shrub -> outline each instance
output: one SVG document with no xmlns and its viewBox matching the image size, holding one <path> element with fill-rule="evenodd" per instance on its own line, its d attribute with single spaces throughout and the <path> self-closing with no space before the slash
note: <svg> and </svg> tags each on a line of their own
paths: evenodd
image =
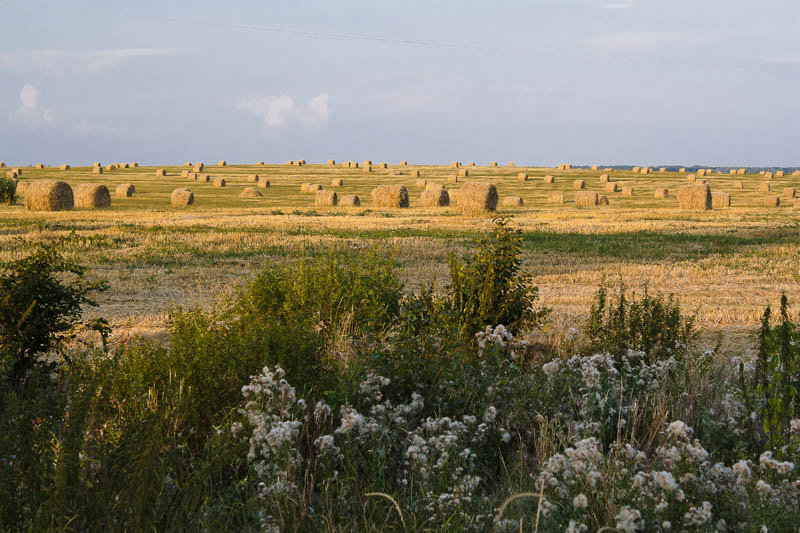
<svg viewBox="0 0 800 533">
<path fill-rule="evenodd" d="M 587 353 L 604 352 L 620 356 L 628 350 L 643 351 L 651 361 L 665 359 L 692 346 L 696 340 L 695 315 L 686 316 L 682 313 L 679 302 L 670 294 L 666 299 L 661 293 L 651 296 L 646 286 L 641 298 L 637 300 L 635 296 L 630 300 L 626 297 L 625 285 L 620 285 L 618 294 L 614 302 L 610 301 L 606 286 L 604 284 L 599 288 L 592 306 L 586 328 L 588 340 Z"/>
<path fill-rule="evenodd" d="M 12 179 L 5 177 L 0 177 L 0 204 L 14 205 L 16 198 L 16 183 Z"/>
</svg>

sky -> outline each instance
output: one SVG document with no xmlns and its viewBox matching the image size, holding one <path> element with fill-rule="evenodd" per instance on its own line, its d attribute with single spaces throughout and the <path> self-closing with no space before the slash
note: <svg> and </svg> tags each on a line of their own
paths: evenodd
<svg viewBox="0 0 800 533">
<path fill-rule="evenodd" d="M 788 0 L 413 0 L 174 1 L 0 0 L 0 161 L 19 165 L 135 161 L 143 165 L 225 160 L 230 163 L 345 160 L 426 163 L 514 161 L 519 165 L 583 164 L 781 166 L 800 166 L 800 1 Z"/>
</svg>

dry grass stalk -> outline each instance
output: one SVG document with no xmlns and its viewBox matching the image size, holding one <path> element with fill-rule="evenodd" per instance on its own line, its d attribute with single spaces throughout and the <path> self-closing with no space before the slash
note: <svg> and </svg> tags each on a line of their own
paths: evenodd
<svg viewBox="0 0 800 533">
<path fill-rule="evenodd" d="M 564 195 L 563 191 L 549 191 L 547 197 L 548 203 L 555 204 L 564 204 Z"/>
<path fill-rule="evenodd" d="M 336 187 L 342 187 L 343 185 L 343 179 L 341 178 L 333 178 L 331 181 L 331 186 Z"/>
<path fill-rule="evenodd" d="M 442 185 L 437 184 L 437 186 L 427 188 L 422 193 L 420 197 L 420 205 L 423 207 L 445 207 L 450 205 L 450 197 L 446 188 Z"/>
<path fill-rule="evenodd" d="M 121 184 L 116 187 L 115 192 L 115 196 L 119 198 L 123 198 L 132 197 L 135 193 L 135 188 L 133 184 L 128 183 L 126 184 Z"/>
<path fill-rule="evenodd" d="M 656 188 L 654 192 L 654 198 L 661 199 L 670 197 L 669 196 L 669 190 L 665 188 Z"/>
<path fill-rule="evenodd" d="M 188 189 L 182 188 L 174 189 L 171 195 L 171 206 L 188 206 L 194 204 L 194 196 L 192 191 Z"/>
<path fill-rule="evenodd" d="M 258 198 L 263 196 L 259 190 L 253 187 L 246 187 L 240 194 L 240 198 Z"/>
<path fill-rule="evenodd" d="M 75 186 L 73 191 L 74 201 L 74 206 L 78 208 L 103 208 L 110 207 L 111 203 L 111 195 L 106 185 L 86 183 L 80 183 Z"/>
<path fill-rule="evenodd" d="M 712 194 L 712 208 L 714 209 L 725 208 L 730 207 L 730 193 L 719 191 L 713 191 Z"/>
<path fill-rule="evenodd" d="M 681 210 L 708 210 L 712 209 L 712 200 L 710 188 L 707 184 L 695 183 L 695 184 L 683 186 L 678 192 L 677 196 Z"/>
<path fill-rule="evenodd" d="M 516 196 L 507 196 L 503 198 L 502 205 L 508 207 L 520 207 L 524 205 L 522 197 Z"/>
<path fill-rule="evenodd" d="M 376 208 L 405 208 L 409 207 L 409 199 L 408 192 L 405 186 L 401 185 L 382 185 L 373 189 L 372 194 L 373 201 Z"/>
<path fill-rule="evenodd" d="M 223 188 L 226 186 L 226 181 L 224 178 L 220 177 L 216 177 L 213 181 L 213 185 L 214 187 Z"/>
<path fill-rule="evenodd" d="M 74 198 L 73 191 L 69 184 L 63 181 L 51 180 L 39 180 L 31 183 L 26 190 L 25 199 L 25 206 L 27 210 L 34 211 L 61 211 L 72 210 L 74 207 Z"/>
<path fill-rule="evenodd" d="M 580 190 L 585 188 L 585 181 L 583 180 L 574 180 L 573 183 L 573 189 L 576 190 Z"/>
<path fill-rule="evenodd" d="M 466 215 L 473 216 L 492 212 L 496 211 L 498 200 L 498 195 L 494 184 L 475 182 L 465 183 L 458 193 L 458 204 L 462 211 Z"/>
<path fill-rule="evenodd" d="M 339 200 L 339 205 L 341 206 L 356 207 L 361 205 L 360 200 L 358 196 L 353 194 L 343 195 Z"/>
</svg>

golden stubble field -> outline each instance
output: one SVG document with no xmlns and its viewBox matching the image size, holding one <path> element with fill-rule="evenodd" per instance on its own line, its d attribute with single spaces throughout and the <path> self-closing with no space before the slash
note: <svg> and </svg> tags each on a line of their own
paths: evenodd
<svg viewBox="0 0 800 533">
<path fill-rule="evenodd" d="M 732 207 L 705 212 L 680 211 L 675 194 L 687 181 L 687 173 L 670 172 L 641 175 L 615 169 L 609 180 L 633 187 L 633 196 L 604 192 L 599 170 L 522 167 L 465 167 L 471 174 L 451 183 L 458 170 L 445 166 L 394 166 L 365 170 L 326 165 L 208 165 L 205 170 L 213 182 L 197 182 L 180 176 L 185 166 L 123 168 L 96 175 L 87 166 L 69 170 L 24 168 L 21 180 L 60 179 L 71 183 L 104 183 L 112 192 L 118 183 L 134 183 L 137 193 L 131 198 L 113 198 L 110 209 L 60 212 L 29 212 L 21 205 L 0 207 L 0 261 L 15 258 L 24 244 L 74 233 L 86 238 L 69 250 L 90 268 L 90 276 L 108 280 L 112 288 L 100 297 L 98 314 L 109 319 L 119 339 L 137 334 L 158 335 L 163 332 L 171 305 L 211 305 L 261 269 L 333 246 L 357 249 L 371 247 L 394 256 L 409 290 L 418 288 L 434 279 L 446 282 L 448 253 L 465 253 L 476 236 L 492 227 L 491 216 L 472 218 L 461 215 L 457 207 L 418 208 L 419 189 L 412 171 L 420 170 L 421 178 L 457 189 L 468 180 L 494 183 L 501 198 L 497 214 L 513 217 L 514 224 L 525 232 L 524 264 L 535 276 L 543 304 L 554 309 L 546 335 L 558 336 L 571 326 L 580 329 L 595 291 L 604 277 L 614 284 L 622 281 L 633 291 L 644 287 L 678 295 L 685 308 L 696 310 L 708 344 L 720 342 L 723 350 L 749 351 L 763 306 L 776 303 L 784 290 L 792 302 L 800 301 L 800 210 L 785 198 L 779 208 L 762 206 L 767 194 L 781 195 L 785 187 L 800 187 L 800 177 L 788 176 L 766 179 L 759 175 L 714 174 L 705 178 L 713 191 L 730 192 Z M 370 192 L 375 186 L 390 183 L 406 185 L 411 199 L 409 209 L 373 209 Z M 340 194 L 358 194 L 361 207 L 315 207 L 313 194 L 299 191 L 303 182 L 317 183 Z M 609 195 L 609 207 L 576 208 L 572 183 L 584 179 L 587 189 Z M 270 188 L 259 188 L 264 197 L 246 199 L 238 197 L 253 173 L 270 180 Z M 194 191 L 195 206 L 170 207 L 170 192 L 180 186 Z M 523 207 L 502 207 L 503 196 L 522 196 Z M 548 204 L 550 191 L 564 191 L 565 204 Z M 654 199 L 656 188 L 669 188 L 669 199 Z M 225 177 L 226 188 L 214 188 L 213 177 Z M 771 193 L 759 192 L 760 184 L 769 181 Z M 343 178 L 343 187 L 330 187 L 333 178 Z M 167 170 L 166 177 L 156 177 L 157 167 Z M 519 181 L 519 172 L 528 172 L 528 181 Z M 554 184 L 544 183 L 546 175 L 554 175 Z"/>
</svg>

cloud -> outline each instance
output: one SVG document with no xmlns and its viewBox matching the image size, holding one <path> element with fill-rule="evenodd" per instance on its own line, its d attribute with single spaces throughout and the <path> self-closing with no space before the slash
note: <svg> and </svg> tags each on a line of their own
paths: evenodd
<svg viewBox="0 0 800 533">
<path fill-rule="evenodd" d="M 0 68 L 11 70 L 37 70 L 57 75 L 94 73 L 118 65 L 123 62 L 136 58 L 165 56 L 177 53 L 176 49 L 154 48 L 131 48 L 94 51 L 42 50 L 12 51 L 0 52 Z"/>
<path fill-rule="evenodd" d="M 39 97 L 39 93 L 38 89 L 30 84 L 26 84 L 20 89 L 19 96 L 19 104 L 18 113 L 15 118 L 25 123 L 30 126 L 37 127 L 43 124 L 50 124 L 54 122 L 55 117 L 51 110 L 41 110 L 38 105 Z"/>
<path fill-rule="evenodd" d="M 637 0 L 622 0 L 618 2 L 616 2 L 603 4 L 601 7 L 604 9 L 625 9 L 634 7 L 638 4 Z"/>
<path fill-rule="evenodd" d="M 289 120 L 297 120 L 310 125 L 327 122 L 330 118 L 329 97 L 325 92 L 310 99 L 307 107 L 303 108 L 297 106 L 292 98 L 285 94 L 278 97 L 264 97 L 242 101 L 236 109 L 248 111 L 255 116 L 263 119 L 264 124 L 269 127 L 277 127 L 285 125 Z"/>
</svg>

